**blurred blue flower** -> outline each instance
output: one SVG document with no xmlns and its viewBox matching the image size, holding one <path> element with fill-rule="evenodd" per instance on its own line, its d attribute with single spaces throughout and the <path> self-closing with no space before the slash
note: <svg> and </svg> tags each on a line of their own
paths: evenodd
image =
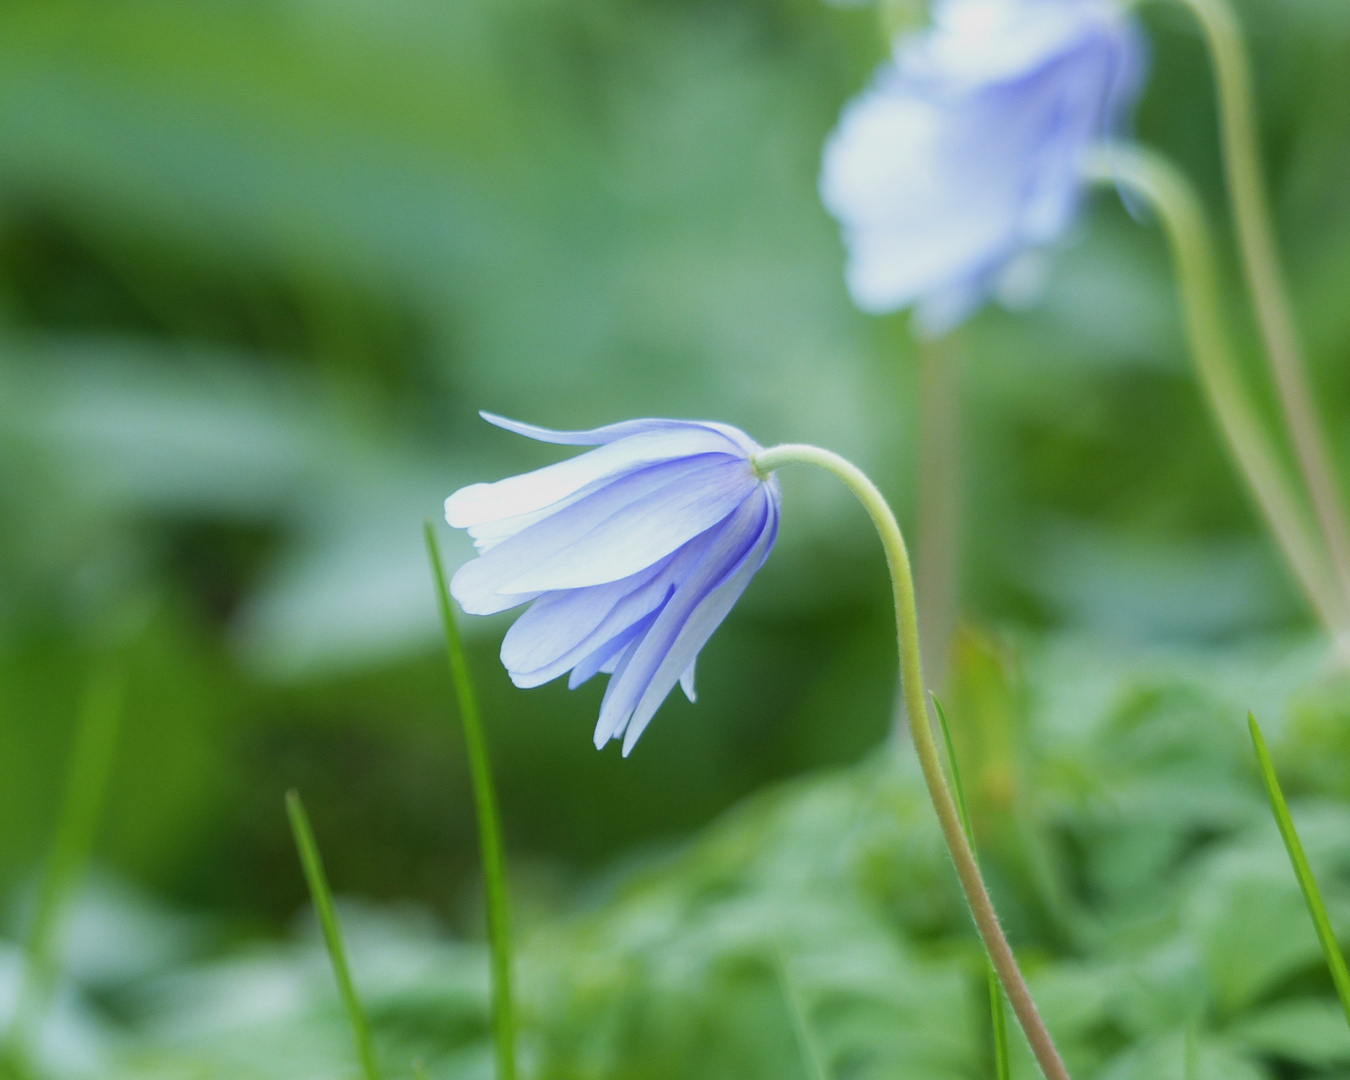
<svg viewBox="0 0 1350 1080">
<path fill-rule="evenodd" d="M 931 28 L 902 40 L 869 89 L 848 105 L 826 146 L 820 183 L 823 202 L 840 223 L 848 253 L 847 281 L 854 300 L 864 310 L 880 313 L 916 304 L 920 327 L 939 334 L 965 319 L 1021 262 L 1019 257 L 1060 237 L 1074 217 L 1082 185 L 1078 170 L 1084 150 L 1113 131 L 1138 92 L 1145 61 L 1142 38 L 1131 19 L 1112 0 L 940 0 Z"/>
<path fill-rule="evenodd" d="M 594 737 L 597 748 L 622 735 L 625 757 L 678 681 L 693 701 L 695 658 L 765 560 L 777 536 L 780 496 L 776 480 L 758 475 L 751 458 L 762 449 L 740 430 L 721 424 L 657 419 L 635 420 L 578 433 L 553 431 L 482 413 L 490 423 L 541 441 L 598 448 L 534 472 L 462 488 L 445 501 L 446 521 L 469 532 L 480 554 L 454 574 L 450 591 L 467 613 L 486 615 L 534 601 L 506 634 L 500 656 L 516 686 L 533 688 L 570 671 L 569 687 L 575 688 L 599 672 L 611 673 Z"/>
</svg>

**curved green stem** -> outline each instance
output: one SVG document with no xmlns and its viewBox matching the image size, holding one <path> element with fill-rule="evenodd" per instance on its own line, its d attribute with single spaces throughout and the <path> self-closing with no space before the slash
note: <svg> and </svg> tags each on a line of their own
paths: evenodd
<svg viewBox="0 0 1350 1080">
<path fill-rule="evenodd" d="M 1162 221 L 1173 249 L 1186 330 L 1202 387 L 1238 467 L 1310 604 L 1341 647 L 1350 639 L 1350 610 L 1296 493 L 1240 377 L 1223 316 L 1215 268 L 1214 243 L 1199 200 L 1190 182 L 1165 158 L 1136 146 L 1116 145 L 1102 149 L 1085 163 L 1090 178 L 1123 186 L 1147 201 Z"/>
<path fill-rule="evenodd" d="M 1223 158 L 1232 216 L 1245 273 L 1282 411 L 1342 595 L 1350 602 L 1350 535 L 1344 502 L 1310 383 L 1275 239 L 1259 149 L 1251 73 L 1238 20 L 1228 0 L 1179 0 L 1198 20 L 1213 66 L 1219 107 Z"/>
<path fill-rule="evenodd" d="M 785 465 L 811 465 L 824 469 L 844 483 L 864 507 L 877 530 L 885 552 L 893 588 L 902 689 L 911 723 L 910 729 L 928 791 L 978 931 L 1041 1068 L 1047 1080 L 1069 1080 L 1068 1073 L 1033 1000 L 999 922 L 967 839 L 936 748 L 923 681 L 915 591 L 908 552 L 898 523 L 880 492 L 858 468 L 832 452 L 808 445 L 789 444 L 766 449 L 754 458 L 755 469 L 763 476 Z"/>
</svg>

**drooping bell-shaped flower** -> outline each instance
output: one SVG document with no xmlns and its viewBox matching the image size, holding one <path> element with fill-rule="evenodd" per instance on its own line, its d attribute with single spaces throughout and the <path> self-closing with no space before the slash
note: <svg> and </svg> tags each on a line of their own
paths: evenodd
<svg viewBox="0 0 1350 1080">
<path fill-rule="evenodd" d="M 454 574 L 450 591 L 467 613 L 483 615 L 531 603 L 504 638 L 500 657 L 517 687 L 535 687 L 570 672 L 569 687 L 575 688 L 600 672 L 611 674 L 594 736 L 597 748 L 622 735 L 625 756 L 678 681 L 693 701 L 695 658 L 766 559 L 777 535 L 780 497 L 776 480 L 757 473 L 752 457 L 762 449 L 744 433 L 724 424 L 655 419 L 629 421 L 587 431 L 552 431 L 482 413 L 490 423 L 540 441 L 597 448 L 531 473 L 462 488 L 445 501 L 446 521 L 469 532 L 480 554 Z"/>
<path fill-rule="evenodd" d="M 826 146 L 820 184 L 825 205 L 841 225 L 848 256 L 847 281 L 853 299 L 864 310 L 879 313 L 916 305 L 921 324 L 932 333 L 944 332 L 975 310 L 1023 255 L 1060 237 L 1073 219 L 1083 186 L 1079 170 L 1084 151 L 1113 132 L 1138 92 L 1144 65 L 1143 41 L 1130 17 L 1113 0 L 938 0 L 931 28 L 902 40 L 871 86 L 847 106 Z"/>
</svg>

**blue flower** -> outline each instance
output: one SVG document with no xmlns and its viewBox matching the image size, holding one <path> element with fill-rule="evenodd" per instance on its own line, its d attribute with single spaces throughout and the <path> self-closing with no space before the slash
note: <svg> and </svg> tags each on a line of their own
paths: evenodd
<svg viewBox="0 0 1350 1080">
<path fill-rule="evenodd" d="M 540 441 L 598 448 L 534 472 L 462 488 L 445 501 L 446 521 L 469 532 L 480 554 L 454 574 L 450 591 L 467 613 L 485 615 L 533 602 L 505 635 L 500 656 L 516 686 L 535 687 L 570 672 L 569 687 L 575 688 L 602 671 L 610 674 L 595 734 L 597 748 L 622 735 L 625 757 L 678 681 L 693 701 L 695 658 L 768 556 L 778 532 L 780 496 L 776 480 L 758 475 L 752 459 L 762 448 L 739 430 L 722 424 L 658 419 L 635 420 L 581 432 L 552 431 L 482 413 L 490 423 Z"/>
<path fill-rule="evenodd" d="M 825 149 L 821 178 L 822 200 L 841 225 L 848 254 L 847 282 L 855 303 L 878 314 L 916 304 L 921 326 L 932 334 L 946 331 L 975 310 L 1026 252 L 1059 239 L 1073 219 L 1083 185 L 1078 168 L 1085 149 L 1113 132 L 1138 91 L 1144 66 L 1143 41 L 1131 19 L 1112 0 L 940 0 L 932 27 L 900 43 L 869 89 L 847 106 Z"/>
</svg>

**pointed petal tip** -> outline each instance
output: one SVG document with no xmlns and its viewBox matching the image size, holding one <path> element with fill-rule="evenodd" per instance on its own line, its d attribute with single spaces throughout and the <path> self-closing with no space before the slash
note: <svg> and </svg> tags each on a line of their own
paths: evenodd
<svg viewBox="0 0 1350 1080">
<path fill-rule="evenodd" d="M 647 723 L 639 725 L 630 725 L 626 731 L 624 737 L 622 749 L 622 757 L 626 759 L 631 753 L 639 739 L 646 729 Z"/>
<path fill-rule="evenodd" d="M 689 665 L 689 666 L 680 678 L 680 684 L 688 700 L 692 703 L 696 703 L 695 670 L 696 660 Z"/>
</svg>

